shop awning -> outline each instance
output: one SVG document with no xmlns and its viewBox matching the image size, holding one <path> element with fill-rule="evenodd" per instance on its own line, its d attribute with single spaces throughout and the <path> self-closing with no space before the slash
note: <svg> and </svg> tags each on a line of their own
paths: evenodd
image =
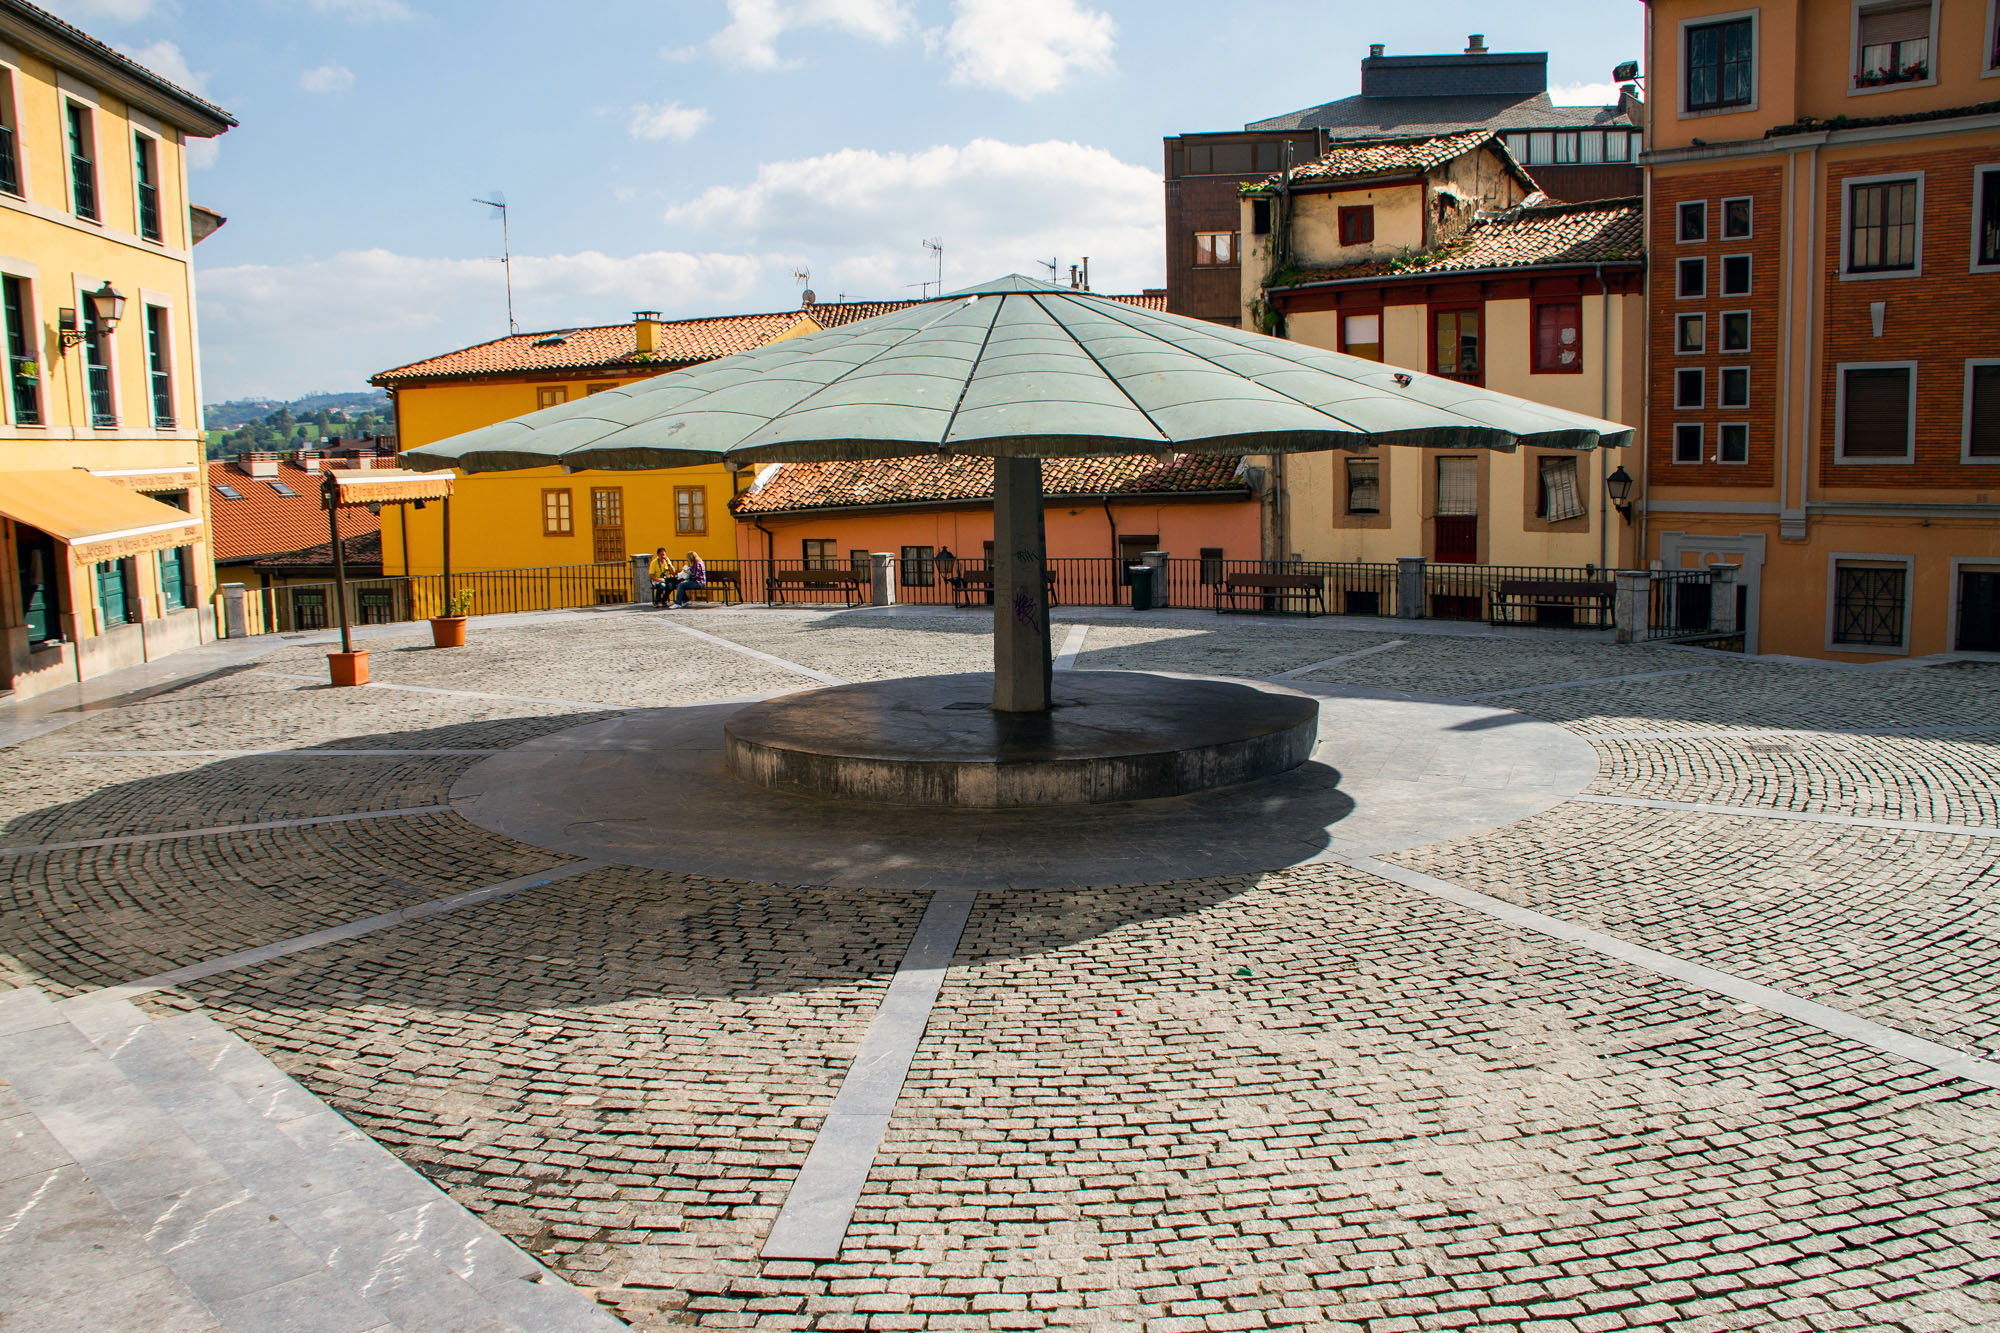
<svg viewBox="0 0 2000 1333">
<path fill-rule="evenodd" d="M 364 470 L 352 472 L 328 470 L 338 486 L 339 502 L 342 506 L 380 504 L 448 499 L 451 495 L 455 473 L 449 469 L 418 473 L 385 469 L 378 471 Z"/>
<path fill-rule="evenodd" d="M 116 559 L 144 552 L 191 544 L 202 536 L 198 517 L 81 470 L 0 472 L 0 514 L 44 532 L 70 547 L 76 558 L 88 563 Z"/>
</svg>

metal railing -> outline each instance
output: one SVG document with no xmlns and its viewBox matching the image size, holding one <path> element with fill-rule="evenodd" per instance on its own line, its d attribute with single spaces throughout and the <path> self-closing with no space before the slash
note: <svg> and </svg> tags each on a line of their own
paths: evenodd
<svg viewBox="0 0 2000 1333">
<path fill-rule="evenodd" d="M 1614 600 L 1610 572 L 1595 566 L 1523 566 L 1426 563 L 1424 567 L 1425 616 L 1433 619 L 1600 629 L 1613 626 Z M 1502 584 L 1543 584 L 1545 590 L 1533 595 L 1502 594 Z M 1546 590 L 1548 585 L 1572 585 L 1561 594 Z M 1599 585 L 1598 591 L 1587 591 L 1574 585 Z"/>
<path fill-rule="evenodd" d="M 626 562 L 453 573 L 448 592 L 443 575 L 395 576 L 348 579 L 348 610 L 351 623 L 358 625 L 410 622 L 447 614 L 451 593 L 471 593 L 470 615 L 483 615 L 630 603 L 632 596 L 630 567 Z M 334 584 L 330 581 L 245 589 L 246 633 L 287 633 L 334 628 L 339 624 Z M 217 592 L 218 634 L 228 632 L 223 621 L 223 593 Z"/>
<path fill-rule="evenodd" d="M 1714 574 L 1708 569 L 1652 570 L 1648 585 L 1648 613 L 1644 638 L 1649 641 L 1708 637 L 1713 634 Z"/>
</svg>

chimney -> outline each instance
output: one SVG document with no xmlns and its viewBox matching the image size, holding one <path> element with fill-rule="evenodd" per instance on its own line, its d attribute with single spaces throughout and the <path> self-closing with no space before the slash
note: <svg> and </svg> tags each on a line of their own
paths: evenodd
<svg viewBox="0 0 2000 1333">
<path fill-rule="evenodd" d="M 802 292 L 802 308 L 810 308 L 816 303 L 816 295 L 812 289 L 808 288 Z"/>
<path fill-rule="evenodd" d="M 1378 59 L 1383 57 L 1385 52 L 1385 44 L 1380 43 L 1370 44 L 1369 51 L 1369 58 L 1374 59 Z"/>
<path fill-rule="evenodd" d="M 643 354 L 655 352 L 660 346 L 662 316 L 659 311 L 643 310 L 634 312 L 634 320 L 636 351 Z"/>
<path fill-rule="evenodd" d="M 310 449 L 301 449 L 296 452 L 295 461 L 296 465 L 302 470 L 309 473 L 317 473 L 320 469 L 320 455 L 317 451 Z"/>
<path fill-rule="evenodd" d="M 1489 53 L 1485 43 L 1484 35 L 1476 33 L 1468 36 L 1468 45 L 1463 54 L 1468 55 L 1485 55 Z"/>
<path fill-rule="evenodd" d="M 275 479 L 278 474 L 278 454 L 270 452 L 251 452 L 238 456 L 236 462 L 237 469 L 249 477 L 260 479 Z"/>
</svg>

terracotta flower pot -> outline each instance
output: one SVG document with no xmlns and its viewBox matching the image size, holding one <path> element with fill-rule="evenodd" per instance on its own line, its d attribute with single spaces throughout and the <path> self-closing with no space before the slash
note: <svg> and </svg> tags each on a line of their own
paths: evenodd
<svg viewBox="0 0 2000 1333">
<path fill-rule="evenodd" d="M 337 687 L 360 686 L 369 682 L 368 650 L 356 650 L 351 652 L 332 652 L 328 654 L 332 686 Z"/>
<path fill-rule="evenodd" d="M 430 622 L 433 632 L 435 648 L 465 647 L 468 616 L 442 616 L 431 618 Z"/>
</svg>

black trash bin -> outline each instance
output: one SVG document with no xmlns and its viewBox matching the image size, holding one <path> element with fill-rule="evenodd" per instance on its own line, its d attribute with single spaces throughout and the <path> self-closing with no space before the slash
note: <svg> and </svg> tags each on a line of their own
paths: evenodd
<svg viewBox="0 0 2000 1333">
<path fill-rule="evenodd" d="M 1155 570 L 1151 565 L 1128 565 L 1128 579 L 1131 590 L 1131 605 L 1134 610 L 1148 610 L 1154 608 L 1154 582 Z"/>
</svg>

